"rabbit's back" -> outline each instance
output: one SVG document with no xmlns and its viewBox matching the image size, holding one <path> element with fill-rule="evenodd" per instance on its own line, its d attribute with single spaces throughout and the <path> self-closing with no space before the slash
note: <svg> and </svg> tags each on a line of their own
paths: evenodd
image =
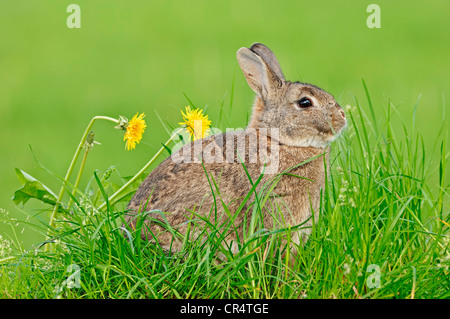
<svg viewBox="0 0 450 319">
<path fill-rule="evenodd" d="M 194 204 L 198 206 L 207 201 L 208 195 L 212 195 L 212 191 L 217 183 L 221 194 L 233 198 L 245 194 L 249 184 L 242 164 L 236 160 L 237 155 L 231 160 L 226 158 L 228 152 L 234 153 L 232 149 L 227 149 L 227 145 L 222 141 L 232 138 L 237 139 L 240 133 L 223 133 L 189 143 L 185 145 L 166 159 L 152 171 L 140 186 L 129 204 L 128 208 L 134 211 L 138 211 L 142 205 L 148 201 L 145 211 L 156 209 L 167 212 L 177 212 L 182 211 Z M 255 176 L 259 168 L 260 163 L 250 163 L 248 161 L 244 164 L 251 175 Z M 212 150 L 207 152 L 208 148 Z"/>
</svg>

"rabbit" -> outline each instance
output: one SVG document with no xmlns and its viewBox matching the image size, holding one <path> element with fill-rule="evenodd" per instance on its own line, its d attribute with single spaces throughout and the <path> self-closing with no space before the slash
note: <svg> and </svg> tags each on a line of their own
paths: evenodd
<svg viewBox="0 0 450 319">
<path fill-rule="evenodd" d="M 273 195 L 262 209 L 264 228 L 271 229 L 303 225 L 291 233 L 291 242 L 300 245 L 306 242 L 311 233 L 312 218 L 317 221 L 322 189 L 325 185 L 326 170 L 328 166 L 330 145 L 339 135 L 347 124 L 344 111 L 330 94 L 311 84 L 286 81 L 273 51 L 261 43 L 255 43 L 249 48 L 242 47 L 236 52 L 237 61 L 251 89 L 256 93 L 251 117 L 246 130 L 228 132 L 214 135 L 188 143 L 165 160 L 150 173 L 138 188 L 127 207 L 126 223 L 135 229 L 138 218 L 149 217 L 141 234 L 147 240 L 157 240 L 162 248 L 173 253 L 181 252 L 184 242 L 162 225 L 167 223 L 183 235 L 188 231 L 191 239 L 201 236 L 210 236 L 197 225 L 195 230 L 189 229 L 190 219 L 204 220 L 204 227 L 209 222 L 221 225 L 231 221 L 232 225 L 222 244 L 234 254 L 239 251 L 239 240 L 243 238 L 244 229 L 248 229 L 253 209 L 251 205 L 259 191 L 277 176 L 278 178 L 272 191 Z M 272 211 L 281 211 L 283 216 L 275 215 Z M 261 177 L 255 189 L 251 186 Z M 245 198 L 249 193 L 252 197 L 246 202 Z M 222 200 L 228 209 L 223 209 Z"/>
</svg>

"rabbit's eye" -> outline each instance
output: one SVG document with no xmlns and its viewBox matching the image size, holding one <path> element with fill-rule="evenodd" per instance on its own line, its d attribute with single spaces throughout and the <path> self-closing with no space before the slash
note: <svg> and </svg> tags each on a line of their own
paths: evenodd
<svg viewBox="0 0 450 319">
<path fill-rule="evenodd" d="M 313 106 L 312 101 L 309 99 L 305 97 L 297 101 L 297 105 L 301 108 L 307 108 Z"/>
</svg>

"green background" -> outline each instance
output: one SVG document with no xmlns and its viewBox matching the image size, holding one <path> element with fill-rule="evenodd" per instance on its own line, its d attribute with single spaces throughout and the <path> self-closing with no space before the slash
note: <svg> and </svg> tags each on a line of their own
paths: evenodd
<svg viewBox="0 0 450 319">
<path fill-rule="evenodd" d="M 95 125 L 96 140 L 100 142 L 89 155 L 83 182 L 97 169 L 101 171 L 114 164 L 122 175 L 132 175 L 142 167 L 169 136 L 156 114 L 173 126 L 181 120 L 180 109 L 188 104 L 185 93 L 197 107 L 208 107 L 207 112 L 215 127 L 245 127 L 250 112 L 253 95 L 237 65 L 235 53 L 241 47 L 260 41 L 269 46 L 277 56 L 287 79 L 312 83 L 332 93 L 341 105 L 355 105 L 354 96 L 368 110 L 361 78 L 366 81 L 378 116 L 382 116 L 390 100 L 409 127 L 415 103 L 420 96 L 415 125 L 424 137 L 430 153 L 433 149 L 437 128 L 448 116 L 449 71 L 450 38 L 449 33 L 450 1 L 375 1 L 381 6 L 381 29 L 369 29 L 366 24 L 368 5 L 374 1 L 205 1 L 105 1 L 73 1 L 81 7 L 81 29 L 69 29 L 66 24 L 68 1 L 33 0 L 0 2 L 0 179 L 1 183 L 0 204 L 11 215 L 23 218 L 10 199 L 20 185 L 13 168 L 18 167 L 43 181 L 56 192 L 59 187 L 58 181 L 37 167 L 30 146 L 38 160 L 56 175 L 64 175 L 85 127 L 94 115 L 131 117 L 137 112 L 145 112 L 148 125 L 143 141 L 132 151 L 125 151 L 122 132 L 113 129 L 110 122 L 100 122 Z M 29 228 L 21 235 L 26 246 L 43 238 Z M 0 224 L 0 234 L 11 233 L 7 226 Z M 221 103 L 226 118 L 218 122 Z M 402 122 L 397 120 L 399 130 Z"/>
</svg>

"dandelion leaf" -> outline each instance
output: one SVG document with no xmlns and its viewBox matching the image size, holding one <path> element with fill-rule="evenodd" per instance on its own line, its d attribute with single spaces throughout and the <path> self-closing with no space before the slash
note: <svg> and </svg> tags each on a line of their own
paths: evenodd
<svg viewBox="0 0 450 319">
<path fill-rule="evenodd" d="M 30 175 L 20 169 L 16 168 L 16 174 L 20 182 L 24 184 L 21 188 L 15 191 L 14 195 L 12 199 L 16 205 L 22 204 L 23 206 L 29 199 L 34 198 L 43 202 L 51 205 L 55 205 L 56 201 L 56 196 L 49 188 L 39 181 Z"/>
</svg>

